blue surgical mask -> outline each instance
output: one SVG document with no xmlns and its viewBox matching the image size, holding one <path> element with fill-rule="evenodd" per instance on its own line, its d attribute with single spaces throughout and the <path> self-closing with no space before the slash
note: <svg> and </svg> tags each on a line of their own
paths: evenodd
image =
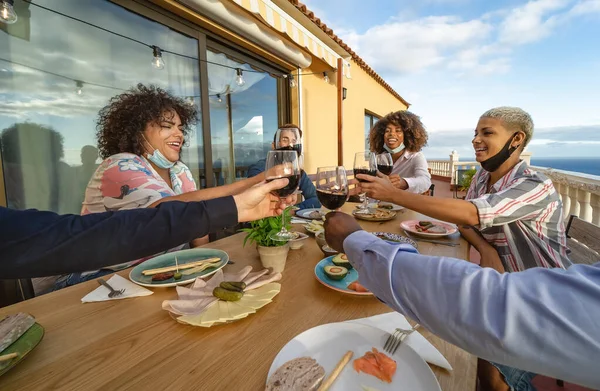
<svg viewBox="0 0 600 391">
<path fill-rule="evenodd" d="M 389 148 L 385 143 L 384 146 L 383 146 L 385 150 L 391 154 L 395 154 L 403 150 L 405 147 L 403 143 L 402 142 L 399 146 L 393 149 Z"/>
<path fill-rule="evenodd" d="M 152 146 L 142 133 L 142 136 L 149 146 L 150 145 L 155 151 L 151 154 L 146 152 L 146 157 L 153 163 L 158 167 L 162 169 L 168 169 L 172 168 L 175 164 L 175 162 L 172 162 L 165 157 L 160 151 Z"/>
</svg>

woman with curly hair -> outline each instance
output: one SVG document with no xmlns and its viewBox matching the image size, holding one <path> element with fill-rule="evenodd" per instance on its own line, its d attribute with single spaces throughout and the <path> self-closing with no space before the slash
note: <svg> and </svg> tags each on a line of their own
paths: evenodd
<svg viewBox="0 0 600 391">
<path fill-rule="evenodd" d="M 88 183 L 81 213 L 85 214 L 140 208 L 152 208 L 165 201 L 199 201 L 237 194 L 264 180 L 264 174 L 219 187 L 198 190 L 189 168 L 180 159 L 180 153 L 190 129 L 197 121 L 196 109 L 183 100 L 158 87 L 139 85 L 111 99 L 108 105 L 100 110 L 97 125 L 98 148 L 103 161 Z M 117 265 L 98 271 L 73 274 L 61 277 L 56 285 L 58 289 L 132 266 L 145 260 L 144 259 Z M 192 247 L 206 243 L 205 237 L 191 242 Z M 169 251 L 180 250 L 188 245 L 183 244 Z"/>
<path fill-rule="evenodd" d="M 394 163 L 392 172 L 388 177 L 395 188 L 415 193 L 422 193 L 428 190 L 431 185 L 431 177 L 428 171 L 428 164 L 421 150 L 427 143 L 428 135 L 418 116 L 408 111 L 398 111 L 389 114 L 382 118 L 372 128 L 369 135 L 371 151 L 378 153 L 390 152 Z"/>
</svg>

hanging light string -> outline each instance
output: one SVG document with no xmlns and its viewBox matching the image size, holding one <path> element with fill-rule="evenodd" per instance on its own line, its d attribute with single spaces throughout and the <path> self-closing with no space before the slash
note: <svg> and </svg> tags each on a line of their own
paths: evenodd
<svg viewBox="0 0 600 391">
<path fill-rule="evenodd" d="M 97 25 L 38 4 L 30 1 L 29 4 L 64 17 L 117 36 L 150 48 L 153 52 L 153 57 L 152 64 L 158 69 L 164 69 L 164 60 L 162 60 L 162 53 L 168 53 L 177 56 L 214 65 L 231 69 L 237 71 L 237 80 L 239 83 L 239 78 L 244 72 L 259 73 L 267 73 L 273 75 L 274 77 L 287 78 L 290 76 L 302 76 L 309 75 L 326 74 L 326 72 L 318 72 L 302 73 L 298 72 L 296 75 L 290 74 L 274 74 L 253 65 L 251 66 L 261 70 L 244 69 L 215 62 L 164 49 L 156 45 L 151 45 L 142 41 L 138 40 Z"/>
</svg>

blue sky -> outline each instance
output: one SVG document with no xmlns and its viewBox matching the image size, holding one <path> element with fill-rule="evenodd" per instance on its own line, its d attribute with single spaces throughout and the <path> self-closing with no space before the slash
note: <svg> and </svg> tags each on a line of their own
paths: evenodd
<svg viewBox="0 0 600 391">
<path fill-rule="evenodd" d="M 600 55 L 598 40 L 600 33 L 600 0 L 538 0 L 534 1 L 500 0 L 494 1 L 472 0 L 427 0 L 415 1 L 377 0 L 368 6 L 361 0 L 305 0 L 306 5 L 345 41 L 399 93 L 412 104 L 411 110 L 421 116 L 430 133 L 430 143 L 425 152 L 427 157 L 446 157 L 454 148 L 464 157 L 473 156 L 470 140 L 478 118 L 487 109 L 500 105 L 520 106 L 531 114 L 536 125 L 536 133 L 528 149 L 537 157 L 599 156 L 600 136 Z"/>
</svg>

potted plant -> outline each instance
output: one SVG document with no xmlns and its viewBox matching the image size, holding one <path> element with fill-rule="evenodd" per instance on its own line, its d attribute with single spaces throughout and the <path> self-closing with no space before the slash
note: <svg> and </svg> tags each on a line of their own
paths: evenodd
<svg viewBox="0 0 600 391">
<path fill-rule="evenodd" d="M 280 232 L 282 225 L 282 220 L 281 216 L 275 216 L 254 221 L 250 223 L 250 228 L 244 228 L 240 230 L 247 233 L 244 242 L 244 247 L 247 242 L 256 243 L 258 251 L 263 267 L 268 268 L 272 268 L 274 272 L 283 272 L 289 249 L 289 244 L 286 242 L 274 240 L 270 237 L 272 233 Z M 291 229 L 289 212 L 286 208 L 285 212 L 286 229 Z"/>
</svg>

